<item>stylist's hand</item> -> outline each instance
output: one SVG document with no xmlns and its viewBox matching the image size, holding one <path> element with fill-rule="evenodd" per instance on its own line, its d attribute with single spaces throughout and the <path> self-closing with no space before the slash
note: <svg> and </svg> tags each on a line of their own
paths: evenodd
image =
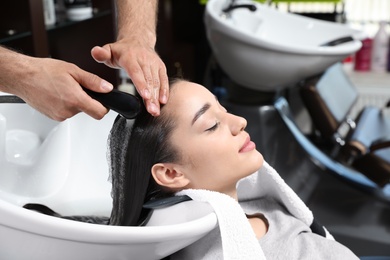
<svg viewBox="0 0 390 260">
<path fill-rule="evenodd" d="M 97 62 L 104 63 L 108 66 L 114 68 L 124 68 L 134 84 L 138 92 L 144 100 L 148 112 L 154 116 L 158 116 L 160 113 L 160 103 L 164 104 L 167 102 L 169 93 L 169 87 L 167 74 L 165 65 L 153 48 L 139 42 L 128 39 L 123 39 L 111 44 L 107 44 L 102 47 L 97 46 L 92 49 L 91 53 L 93 57 Z"/>
<path fill-rule="evenodd" d="M 23 71 L 23 75 L 15 75 L 15 79 L 13 80 L 14 86 L 9 92 L 21 97 L 24 101 L 42 113 L 55 120 L 62 121 L 80 112 L 84 112 L 96 119 L 100 119 L 109 111 L 102 104 L 88 96 L 82 89 L 80 85 L 97 92 L 110 92 L 114 86 L 97 76 L 81 69 L 75 65 L 67 62 L 48 58 L 43 58 L 25 57 L 25 64 L 28 69 Z"/>
</svg>

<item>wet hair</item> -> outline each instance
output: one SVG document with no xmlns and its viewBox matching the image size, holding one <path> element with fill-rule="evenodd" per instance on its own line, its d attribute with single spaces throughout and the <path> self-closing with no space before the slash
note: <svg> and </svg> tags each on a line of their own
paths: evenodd
<svg viewBox="0 0 390 260">
<path fill-rule="evenodd" d="M 111 193 L 113 200 L 113 206 L 110 219 L 110 225 L 132 226 L 137 225 L 141 225 L 149 213 L 148 209 L 143 208 L 144 203 L 154 199 L 166 197 L 172 195 L 172 191 L 167 190 L 157 184 L 152 176 L 151 171 L 153 165 L 157 163 L 177 162 L 180 158 L 178 153 L 171 144 L 170 140 L 175 127 L 175 123 L 174 119 L 162 110 L 160 116 L 154 117 L 147 112 L 145 106 L 142 106 L 142 111 L 133 122 L 120 116 L 117 117 L 110 132 L 108 143 L 108 158 L 110 166 L 110 175 L 112 183 L 112 189 Z M 175 85 L 176 79 L 171 85 L 170 89 Z"/>
<path fill-rule="evenodd" d="M 107 152 L 112 188 L 111 194 L 113 199 L 113 205 L 110 217 L 89 215 L 62 216 L 50 208 L 45 205 L 34 203 L 24 204 L 24 208 L 52 216 L 65 219 L 95 224 L 129 226 L 142 225 L 147 219 L 151 210 L 142 207 L 146 202 L 170 196 L 174 193 L 157 184 L 151 174 L 152 166 L 156 163 L 178 162 L 181 159 L 177 151 L 170 142 L 175 124 L 173 117 L 161 110 L 161 115 L 157 117 L 151 116 L 146 110 L 145 106 L 142 105 L 141 111 L 135 120 L 128 120 L 123 117 L 118 115 L 113 124 L 108 139 L 108 150 Z M 184 80 L 176 79 L 170 82 L 170 92 L 177 82 Z"/>
</svg>

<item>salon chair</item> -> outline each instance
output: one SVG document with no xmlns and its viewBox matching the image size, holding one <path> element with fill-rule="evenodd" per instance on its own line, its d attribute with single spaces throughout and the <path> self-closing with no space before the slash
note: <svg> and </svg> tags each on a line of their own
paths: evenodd
<svg viewBox="0 0 390 260">
<path fill-rule="evenodd" d="M 223 15 L 222 10 L 229 3 L 224 0 L 209 0 L 205 12 L 205 24 L 207 36 L 213 55 L 205 74 L 204 85 L 213 91 L 228 111 L 247 119 L 247 131 L 264 157 L 279 173 L 288 184 L 307 204 L 336 238 L 359 255 L 390 255 L 389 246 L 390 237 L 388 221 L 388 204 L 390 200 L 390 184 L 383 188 L 350 165 L 341 162 L 329 151 L 336 150 L 316 141 L 324 138 L 313 139 L 301 129 L 299 111 L 303 106 L 299 95 L 300 83 L 313 76 L 322 73 L 335 63 L 341 61 L 361 48 L 361 40 L 367 37 L 344 25 L 316 20 L 291 14 L 286 14 L 252 1 L 239 1 L 240 4 L 256 4 L 256 11 L 243 8 L 234 9 L 229 16 Z M 324 46 L 324 43 L 350 35 L 355 40 L 332 46 Z M 342 146 L 329 142 L 335 147 Z"/>
<path fill-rule="evenodd" d="M 349 115 L 359 96 L 358 91 L 345 73 L 341 64 L 337 63 L 325 71 L 322 75 L 308 80 L 300 90 L 301 97 L 308 111 L 314 126 L 312 135 L 313 139 L 327 151 L 328 155 L 345 165 L 349 166 L 365 175 L 379 186 L 383 187 L 390 182 L 390 117 L 384 113 L 383 108 L 368 106 L 363 108 L 358 114 L 357 118 L 351 118 Z"/>
</svg>

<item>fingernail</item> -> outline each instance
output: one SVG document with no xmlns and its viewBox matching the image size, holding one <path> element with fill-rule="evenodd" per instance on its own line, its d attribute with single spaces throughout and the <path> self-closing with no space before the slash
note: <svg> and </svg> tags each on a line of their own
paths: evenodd
<svg viewBox="0 0 390 260">
<path fill-rule="evenodd" d="M 110 83 L 104 80 L 102 80 L 101 84 L 101 88 L 106 91 L 111 91 L 113 89 L 113 85 Z"/>
<path fill-rule="evenodd" d="M 162 103 L 166 104 L 168 101 L 168 90 L 164 89 L 164 91 Z"/>
<path fill-rule="evenodd" d="M 164 93 L 162 97 L 161 102 L 165 104 L 167 101 L 167 95 Z"/>
<path fill-rule="evenodd" d="M 157 106 L 153 103 L 151 103 L 149 107 L 150 109 L 151 114 L 156 114 L 158 110 Z"/>
</svg>

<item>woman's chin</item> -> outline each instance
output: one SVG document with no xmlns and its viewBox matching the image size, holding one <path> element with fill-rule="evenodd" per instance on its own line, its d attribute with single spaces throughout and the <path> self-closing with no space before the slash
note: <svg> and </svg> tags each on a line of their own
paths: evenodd
<svg viewBox="0 0 390 260">
<path fill-rule="evenodd" d="M 256 158 L 254 159 L 256 166 L 257 164 L 257 170 L 259 169 L 263 166 L 264 160 L 263 156 L 262 155 L 259 151 L 256 150 L 255 152 L 256 152 L 254 156 Z"/>
<path fill-rule="evenodd" d="M 254 173 L 260 169 L 263 165 L 264 161 L 262 154 L 257 151 L 252 156 L 245 161 L 245 165 L 248 167 L 246 173 L 247 171 L 247 175 L 245 176 L 248 176 Z"/>
</svg>

